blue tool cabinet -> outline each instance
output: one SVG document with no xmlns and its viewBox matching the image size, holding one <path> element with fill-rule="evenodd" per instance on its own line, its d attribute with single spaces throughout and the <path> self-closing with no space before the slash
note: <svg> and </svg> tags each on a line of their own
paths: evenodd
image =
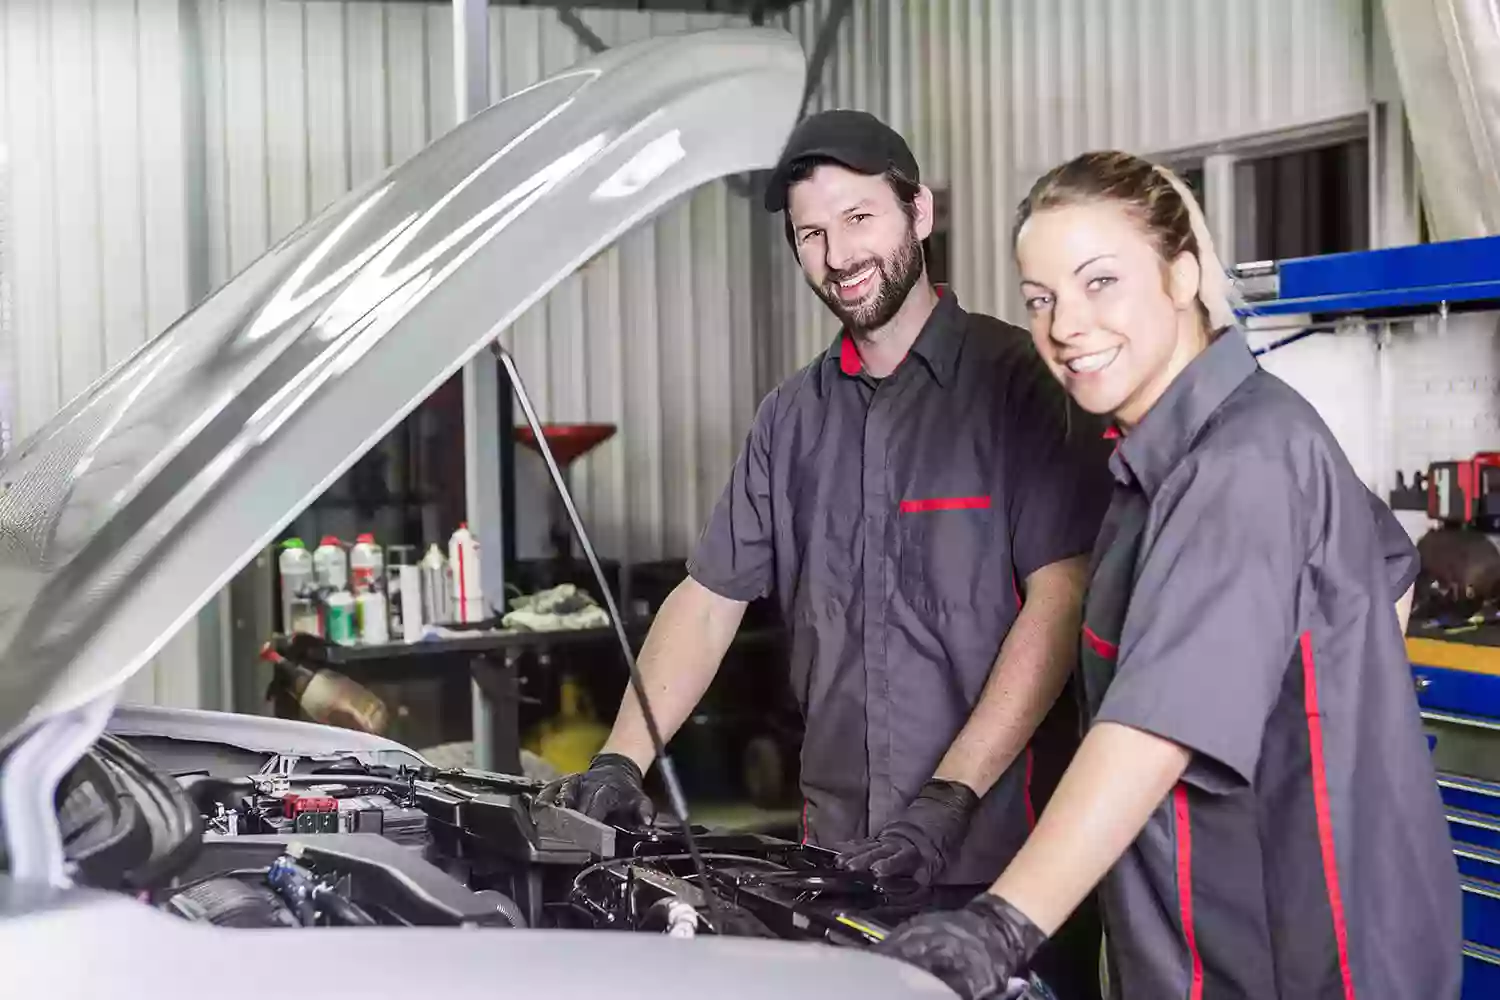
<svg viewBox="0 0 1500 1000">
<path fill-rule="evenodd" d="M 1439 773 L 1438 782 L 1462 882 L 1464 946 L 1464 1000 L 1500 997 L 1500 772 L 1500 648 L 1422 638 L 1407 639 L 1414 681 Z"/>
</svg>

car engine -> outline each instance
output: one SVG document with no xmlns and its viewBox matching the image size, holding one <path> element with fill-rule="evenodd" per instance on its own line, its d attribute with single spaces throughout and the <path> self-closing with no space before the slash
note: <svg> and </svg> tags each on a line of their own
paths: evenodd
<svg viewBox="0 0 1500 1000">
<path fill-rule="evenodd" d="M 911 886 L 836 869 L 829 851 L 769 836 L 693 829 L 707 878 L 698 875 L 681 830 L 665 823 L 640 831 L 600 824 L 579 813 L 535 802 L 541 781 L 474 770 L 370 766 L 351 759 L 281 757 L 272 758 L 260 772 L 238 778 L 180 775 L 175 779 L 202 819 L 201 846 L 170 882 L 143 893 L 150 902 L 184 918 L 233 927 L 294 927 L 352 925 L 548 927 L 610 929 L 685 937 L 706 934 L 804 939 L 859 946 L 878 942 L 897 921 L 932 904 L 930 894 Z"/>
</svg>

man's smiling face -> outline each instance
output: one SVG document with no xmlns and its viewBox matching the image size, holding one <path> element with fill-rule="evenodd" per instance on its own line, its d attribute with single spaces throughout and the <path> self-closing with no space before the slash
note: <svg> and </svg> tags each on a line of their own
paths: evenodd
<svg viewBox="0 0 1500 1000">
<path fill-rule="evenodd" d="M 931 233 L 931 214 L 918 203 L 904 205 L 885 176 L 862 174 L 830 163 L 817 166 L 807 178 L 790 185 L 787 208 L 794 246 L 807 283 L 854 336 L 884 327 L 893 317 L 923 274 L 922 240 Z"/>
</svg>

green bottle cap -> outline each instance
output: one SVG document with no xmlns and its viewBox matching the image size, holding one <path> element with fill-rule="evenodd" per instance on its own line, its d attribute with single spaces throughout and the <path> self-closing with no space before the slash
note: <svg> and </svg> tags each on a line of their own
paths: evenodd
<svg viewBox="0 0 1500 1000">
<path fill-rule="evenodd" d="M 300 538 L 294 537 L 287 540 L 282 543 L 282 548 L 287 549 L 305 549 L 305 544 Z"/>
</svg>

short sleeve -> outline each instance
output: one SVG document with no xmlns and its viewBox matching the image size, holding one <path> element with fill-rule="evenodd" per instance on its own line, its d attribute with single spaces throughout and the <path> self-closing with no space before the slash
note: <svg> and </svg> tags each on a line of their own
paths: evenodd
<svg viewBox="0 0 1500 1000">
<path fill-rule="evenodd" d="M 1153 507 L 1120 640 L 1114 676 L 1095 719 L 1128 725 L 1176 742 L 1195 753 L 1184 779 L 1211 791 L 1227 791 L 1253 781 L 1265 727 L 1296 647 L 1298 585 L 1308 554 L 1309 511 L 1288 464 L 1271 455 L 1221 454 L 1190 455 L 1162 486 Z"/>
<path fill-rule="evenodd" d="M 1410 586 L 1415 583 L 1420 571 L 1420 558 L 1416 546 L 1389 506 L 1372 491 L 1367 491 L 1369 503 L 1374 518 L 1377 544 L 1383 557 L 1387 577 L 1391 586 L 1390 600 L 1393 604 L 1402 597 Z"/>
<path fill-rule="evenodd" d="M 778 392 L 774 391 L 763 400 L 725 488 L 715 506 L 687 566 L 688 574 L 704 587 L 730 600 L 749 601 L 766 596 L 771 590 L 774 577 L 773 507 L 771 485 L 771 440 Z"/>
<path fill-rule="evenodd" d="M 1006 436 L 1004 474 L 1012 552 L 1017 575 L 1022 579 L 1048 564 L 1091 552 L 1112 493 L 1113 479 L 1107 462 L 1114 446 L 1104 438 L 1105 426 L 1101 420 L 1077 408 L 1044 365 L 1031 353 L 1018 367 L 1012 391 L 1007 394 L 1003 432 Z"/>
</svg>

